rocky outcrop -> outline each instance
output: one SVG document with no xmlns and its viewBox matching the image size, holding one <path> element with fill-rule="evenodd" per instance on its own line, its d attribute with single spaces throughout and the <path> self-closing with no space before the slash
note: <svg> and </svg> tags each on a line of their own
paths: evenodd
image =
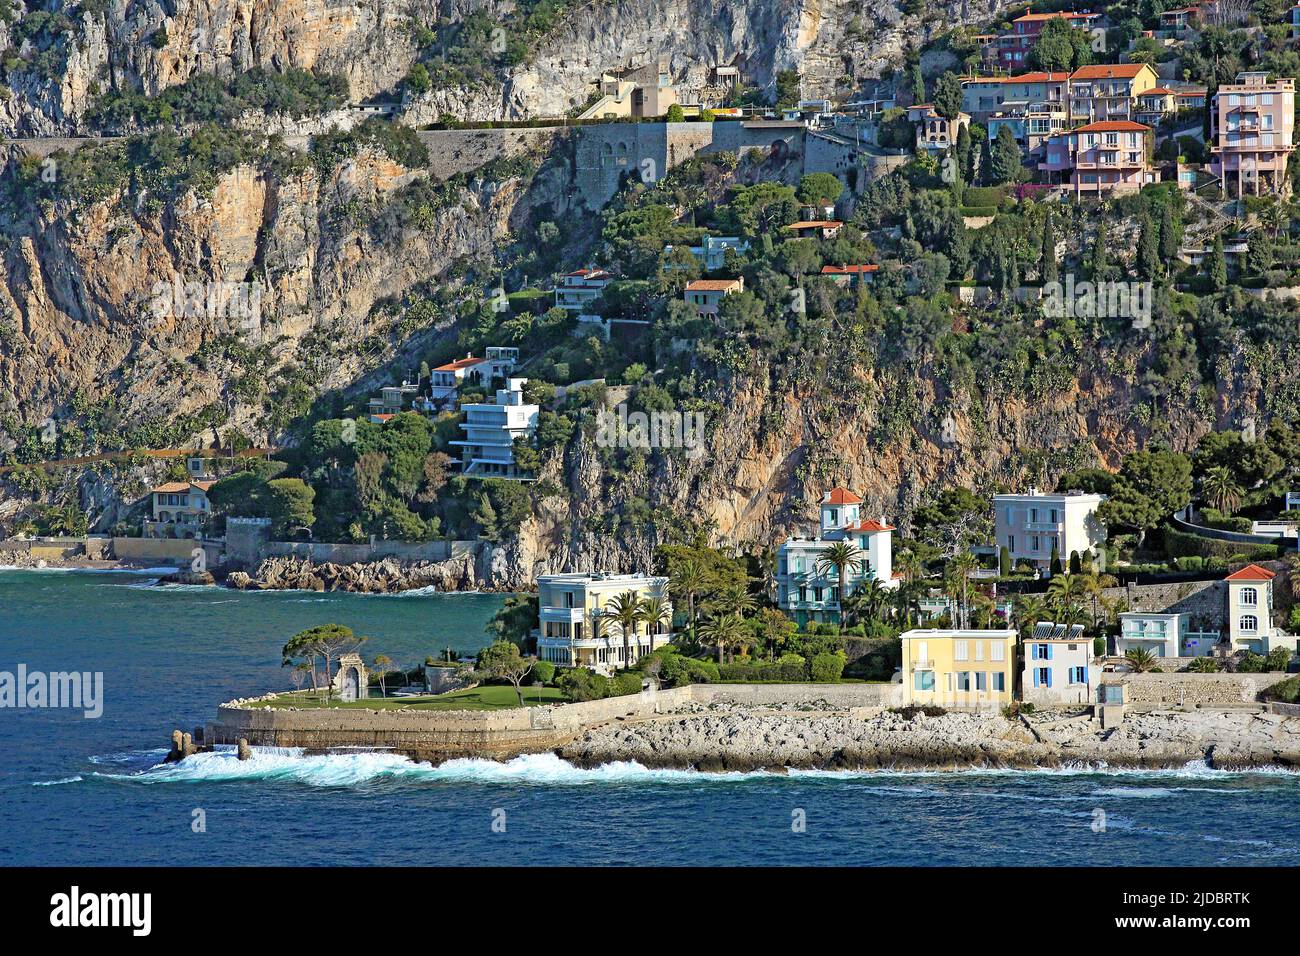
<svg viewBox="0 0 1300 956">
<path fill-rule="evenodd" d="M 1129 715 L 1120 727 L 1105 731 L 1087 716 L 1041 716 L 1025 721 L 1000 716 L 954 713 L 932 716 L 885 711 L 862 717 L 854 714 L 759 711 L 732 706 L 695 704 L 686 711 L 658 719 L 622 722 L 594 729 L 557 751 L 566 759 L 586 768 L 614 761 L 635 761 L 646 766 L 741 771 L 769 768 L 842 769 L 900 768 L 948 770 L 975 767 L 1054 767 L 1068 764 L 1163 768 L 1204 760 L 1214 767 L 1300 766 L 1300 720 L 1265 714 L 1199 712 Z"/>
<path fill-rule="evenodd" d="M 273 557 L 262 560 L 251 572 L 236 571 L 227 576 L 229 586 L 245 590 L 288 590 L 343 591 L 369 593 L 393 593 L 428 588 L 444 591 L 506 590 L 480 576 L 478 564 L 473 556 L 468 555 L 439 562 L 402 562 L 391 558 L 365 563 L 314 563 L 307 558 Z"/>
</svg>

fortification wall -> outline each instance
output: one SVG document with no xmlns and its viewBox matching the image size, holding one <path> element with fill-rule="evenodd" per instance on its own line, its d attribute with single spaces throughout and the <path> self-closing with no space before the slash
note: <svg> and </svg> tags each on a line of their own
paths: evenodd
<svg viewBox="0 0 1300 956">
<path fill-rule="evenodd" d="M 418 131 L 417 135 L 429 151 L 429 173 L 436 179 L 445 180 L 459 173 L 469 172 L 497 159 L 535 151 L 548 151 L 554 148 L 559 138 L 565 134 L 566 128 L 562 126 L 547 127 L 431 130 Z"/>
</svg>

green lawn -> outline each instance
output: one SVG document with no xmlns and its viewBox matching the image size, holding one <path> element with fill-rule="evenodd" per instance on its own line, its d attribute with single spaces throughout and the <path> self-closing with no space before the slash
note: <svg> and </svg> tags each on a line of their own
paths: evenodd
<svg viewBox="0 0 1300 956">
<path fill-rule="evenodd" d="M 312 691 L 285 693 L 270 701 L 262 702 L 255 706 L 275 708 L 320 708 L 324 707 L 362 709 L 472 710 L 494 710 L 518 707 L 518 699 L 513 688 L 507 685 L 487 685 L 440 695 L 396 698 L 374 698 L 346 703 L 335 699 L 327 704 Z M 549 687 L 525 687 L 524 694 L 526 706 L 565 703 L 567 699 L 561 690 Z"/>
</svg>

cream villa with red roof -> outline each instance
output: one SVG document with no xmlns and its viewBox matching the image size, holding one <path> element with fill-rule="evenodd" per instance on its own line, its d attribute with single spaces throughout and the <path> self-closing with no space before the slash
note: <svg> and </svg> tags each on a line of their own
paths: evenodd
<svg viewBox="0 0 1300 956">
<path fill-rule="evenodd" d="M 684 300 L 695 307 L 700 315 L 714 316 L 718 312 L 721 301 L 725 296 L 744 291 L 743 277 L 734 279 L 699 279 L 688 282 L 684 289 Z"/>
<path fill-rule="evenodd" d="M 843 223 L 835 220 L 802 220 L 786 226 L 788 230 L 794 231 L 800 237 L 819 237 L 825 239 L 834 238 L 839 232 L 842 227 Z"/>
<path fill-rule="evenodd" d="M 1226 576 L 1227 592 L 1227 621 L 1228 639 L 1234 651 L 1249 650 L 1263 655 L 1279 644 L 1295 649 L 1295 639 L 1276 630 L 1273 625 L 1273 583 L 1276 573 L 1254 563 Z"/>
<path fill-rule="evenodd" d="M 444 404 L 455 398 L 460 384 L 467 382 L 490 387 L 495 379 L 506 380 L 518 362 L 519 350 L 514 347 L 488 347 L 483 358 L 470 355 L 432 369 L 430 373 L 430 398 L 434 403 Z"/>
<path fill-rule="evenodd" d="M 1142 63 L 1100 64 L 1083 66 L 1072 73 L 1069 84 L 1069 99 L 1070 119 L 1075 122 L 1094 123 L 1103 121 L 1132 120 L 1138 97 L 1159 85 L 1157 76 L 1150 66 Z"/>
<path fill-rule="evenodd" d="M 820 507 L 820 528 L 817 537 L 790 537 L 778 549 L 776 576 L 778 605 L 802 627 L 809 621 L 836 622 L 840 620 L 839 569 L 824 566 L 822 554 L 830 544 L 847 541 L 857 550 L 856 561 L 846 571 L 846 582 L 849 595 L 873 580 L 890 589 L 897 585 L 892 573 L 892 526 L 883 521 L 862 516 L 862 499 L 846 488 L 836 487 L 824 495 Z"/>
<path fill-rule="evenodd" d="M 191 480 L 165 483 L 150 490 L 152 522 L 157 525 L 169 525 L 176 526 L 166 529 L 172 537 L 193 537 L 210 516 L 211 508 L 207 493 L 215 480 Z M 146 530 L 154 532 L 146 536 L 169 536 L 160 528 L 149 529 L 146 522 Z"/>
</svg>

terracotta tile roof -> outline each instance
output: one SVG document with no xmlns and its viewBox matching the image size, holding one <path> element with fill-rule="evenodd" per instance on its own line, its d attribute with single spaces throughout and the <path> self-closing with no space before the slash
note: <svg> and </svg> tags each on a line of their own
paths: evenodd
<svg viewBox="0 0 1300 956">
<path fill-rule="evenodd" d="M 861 520 L 856 524 L 846 527 L 845 530 L 853 532 L 865 532 L 870 533 L 895 530 L 894 526 L 887 525 L 875 520 Z"/>
<path fill-rule="evenodd" d="M 166 493 L 177 493 L 188 492 L 191 486 L 196 487 L 205 492 L 215 483 L 215 480 L 202 480 L 204 481 L 182 482 L 169 482 L 151 489 L 151 494 Z"/>
<path fill-rule="evenodd" d="M 381 414 L 376 414 L 369 417 L 380 422 L 386 422 L 395 417 L 395 413 L 385 413 Z"/>
<path fill-rule="evenodd" d="M 699 279 L 688 282 L 684 291 L 716 291 L 725 292 L 741 287 L 743 283 L 738 279 Z"/>
<path fill-rule="evenodd" d="M 1103 121 L 1082 126 L 1068 132 L 1074 133 L 1087 132 L 1145 132 L 1150 130 L 1149 126 L 1129 121 Z"/>
<path fill-rule="evenodd" d="M 566 277 L 593 279 L 607 278 L 610 274 L 604 270 L 583 268 L 566 274 Z"/>
<path fill-rule="evenodd" d="M 471 355 L 437 367 L 432 371 L 453 371 L 458 370 L 481 363 L 485 360 Z"/>
<path fill-rule="evenodd" d="M 853 265 L 838 266 L 832 265 L 823 266 L 820 274 L 827 275 L 845 275 L 865 273 L 878 271 L 880 267 L 876 264 L 855 264 Z"/>
<path fill-rule="evenodd" d="M 1275 572 L 1255 564 L 1251 564 L 1227 576 L 1224 580 L 1242 580 L 1265 581 L 1271 580 L 1276 576 Z"/>
<path fill-rule="evenodd" d="M 1050 13 L 1026 13 L 1012 22 L 1031 22 L 1044 21 L 1057 18 L 1086 19 L 1097 18 L 1101 14 L 1085 12 L 1062 11 Z"/>
<path fill-rule="evenodd" d="M 848 504 L 860 504 L 862 499 L 849 490 L 843 487 L 835 487 L 824 496 L 822 503 L 827 504 L 843 505 Z"/>
<path fill-rule="evenodd" d="M 1145 69 L 1150 69 L 1145 64 L 1137 63 L 1128 63 L 1126 64 L 1094 64 L 1081 67 L 1071 75 L 1071 80 L 1087 80 L 1112 78 L 1131 79 L 1137 76 Z"/>
<path fill-rule="evenodd" d="M 1170 95 L 1175 92 L 1171 90 L 1163 87 L 1157 87 L 1144 91 L 1140 96 L 1155 95 Z"/>
<path fill-rule="evenodd" d="M 814 228 L 834 228 L 842 226 L 842 222 L 831 220 L 814 220 L 810 221 L 801 221 L 790 224 L 786 228 L 794 230 Z"/>
</svg>

